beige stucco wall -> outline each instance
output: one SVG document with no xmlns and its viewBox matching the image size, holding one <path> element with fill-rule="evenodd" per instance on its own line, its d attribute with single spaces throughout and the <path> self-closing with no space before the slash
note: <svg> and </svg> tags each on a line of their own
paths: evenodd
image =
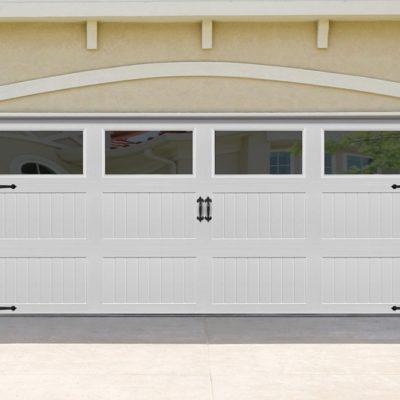
<svg viewBox="0 0 400 400">
<path fill-rule="evenodd" d="M 0 84 L 4 84 L 47 76 L 100 68 L 151 62 L 174 61 L 230 61 L 294 67 L 380 78 L 400 82 L 400 52 L 399 48 L 400 22 L 331 22 L 330 43 L 328 50 L 317 50 L 316 45 L 316 23 L 214 23 L 214 46 L 212 50 L 202 50 L 200 25 L 188 23 L 145 24 L 123 23 L 105 23 L 99 25 L 99 49 L 94 51 L 86 50 L 85 24 L 35 23 L 0 24 Z M 285 83 L 223 78 L 163 78 L 157 79 L 116 83 L 62 91 L 0 102 L 0 112 L 211 112 L 336 111 L 400 111 L 400 99 L 351 91 Z"/>
</svg>

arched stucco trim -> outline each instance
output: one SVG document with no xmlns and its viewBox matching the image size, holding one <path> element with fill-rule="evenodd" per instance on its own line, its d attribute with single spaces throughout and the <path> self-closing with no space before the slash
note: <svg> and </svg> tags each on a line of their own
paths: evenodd
<svg viewBox="0 0 400 400">
<path fill-rule="evenodd" d="M 54 92 L 69 89 L 119 82 L 137 80 L 159 78 L 194 77 L 213 77 L 249 79 L 295 83 L 316 86 L 356 91 L 400 98 L 400 82 L 378 79 L 369 77 L 304 69 L 298 68 L 245 63 L 225 62 L 199 62 L 175 62 L 140 64 L 91 70 L 41 78 L 8 84 L 0 85 L 0 101 L 8 100 L 33 95 Z"/>
</svg>

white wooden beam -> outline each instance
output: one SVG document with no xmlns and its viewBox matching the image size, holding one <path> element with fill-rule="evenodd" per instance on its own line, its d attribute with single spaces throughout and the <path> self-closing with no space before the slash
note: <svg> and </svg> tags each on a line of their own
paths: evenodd
<svg viewBox="0 0 400 400">
<path fill-rule="evenodd" d="M 98 25 L 97 21 L 87 21 L 86 24 L 86 45 L 87 49 L 92 50 L 96 50 L 98 47 Z"/>
<path fill-rule="evenodd" d="M 213 24 L 212 20 L 203 20 L 202 23 L 202 49 L 212 49 L 213 45 Z"/>
<path fill-rule="evenodd" d="M 330 21 L 328 20 L 320 20 L 318 21 L 317 32 L 317 48 L 320 49 L 327 49 L 329 44 L 329 35 Z"/>
</svg>

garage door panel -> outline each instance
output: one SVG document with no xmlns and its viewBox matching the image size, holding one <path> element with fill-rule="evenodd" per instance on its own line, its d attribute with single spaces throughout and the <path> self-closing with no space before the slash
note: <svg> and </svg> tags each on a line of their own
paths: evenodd
<svg viewBox="0 0 400 400">
<path fill-rule="evenodd" d="M 0 239 L 81 239 L 86 238 L 86 193 L 73 193 L 69 192 L 63 193 L 22 193 L 4 193 L 0 194 L 0 219 L 2 222 L 0 225 Z"/>
<path fill-rule="evenodd" d="M 301 304 L 306 303 L 307 293 L 307 283 L 308 275 L 306 258 L 294 257 L 239 257 L 235 258 L 229 257 L 215 257 L 212 261 L 212 283 L 213 289 L 212 300 L 213 304 Z"/>
<path fill-rule="evenodd" d="M 45 257 L 43 258 L 0 258 L 0 302 L 6 304 L 83 304 L 87 302 L 87 268 L 86 259 L 82 258 L 73 258 L 69 257 L 61 258 L 53 258 Z"/>
<path fill-rule="evenodd" d="M 134 192 L 124 193 L 103 193 L 103 233 L 105 238 L 112 239 L 145 238 L 193 238 L 195 234 L 196 206 L 195 193 L 179 192 Z"/>
<path fill-rule="evenodd" d="M 399 193 L 378 192 L 331 192 L 322 194 L 323 220 L 323 238 L 400 238 L 400 220 L 400 197 Z"/>
<path fill-rule="evenodd" d="M 195 257 L 116 257 L 114 258 L 108 257 L 103 259 L 103 288 L 102 292 L 103 304 L 194 304 L 196 301 L 196 285 L 197 263 Z"/>
<path fill-rule="evenodd" d="M 400 258 L 396 257 L 327 257 L 322 259 L 322 302 L 325 304 L 392 304 L 400 301 Z"/>
<path fill-rule="evenodd" d="M 220 239 L 245 239 L 292 238 L 304 238 L 306 230 L 306 222 L 305 203 L 306 197 L 305 193 L 265 193 L 258 193 L 248 192 L 246 193 L 218 192 L 213 194 L 213 238 Z"/>
</svg>

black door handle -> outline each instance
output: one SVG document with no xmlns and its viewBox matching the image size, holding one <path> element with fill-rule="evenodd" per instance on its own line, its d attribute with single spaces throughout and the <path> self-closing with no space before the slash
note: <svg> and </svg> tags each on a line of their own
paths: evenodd
<svg viewBox="0 0 400 400">
<path fill-rule="evenodd" d="M 0 307 L 0 310 L 3 311 L 9 310 L 12 311 L 14 311 L 18 308 L 14 306 L 9 306 L 11 307 Z"/>
<path fill-rule="evenodd" d="M 10 185 L 0 185 L 0 189 L 7 189 L 7 188 L 11 189 L 15 189 L 17 186 L 14 184 Z"/>
<path fill-rule="evenodd" d="M 400 188 L 400 185 L 394 184 L 390 187 L 392 187 L 392 189 L 396 189 Z"/>
<path fill-rule="evenodd" d="M 210 222 L 212 218 L 211 213 L 211 207 L 212 199 L 208 197 L 205 200 L 205 201 L 207 205 L 206 212 L 207 214 L 205 218 L 207 222 Z"/>
<path fill-rule="evenodd" d="M 200 222 L 204 219 L 203 214 L 203 205 L 204 199 L 201 197 L 200 196 L 197 200 L 198 206 L 198 213 L 197 220 Z"/>
</svg>

